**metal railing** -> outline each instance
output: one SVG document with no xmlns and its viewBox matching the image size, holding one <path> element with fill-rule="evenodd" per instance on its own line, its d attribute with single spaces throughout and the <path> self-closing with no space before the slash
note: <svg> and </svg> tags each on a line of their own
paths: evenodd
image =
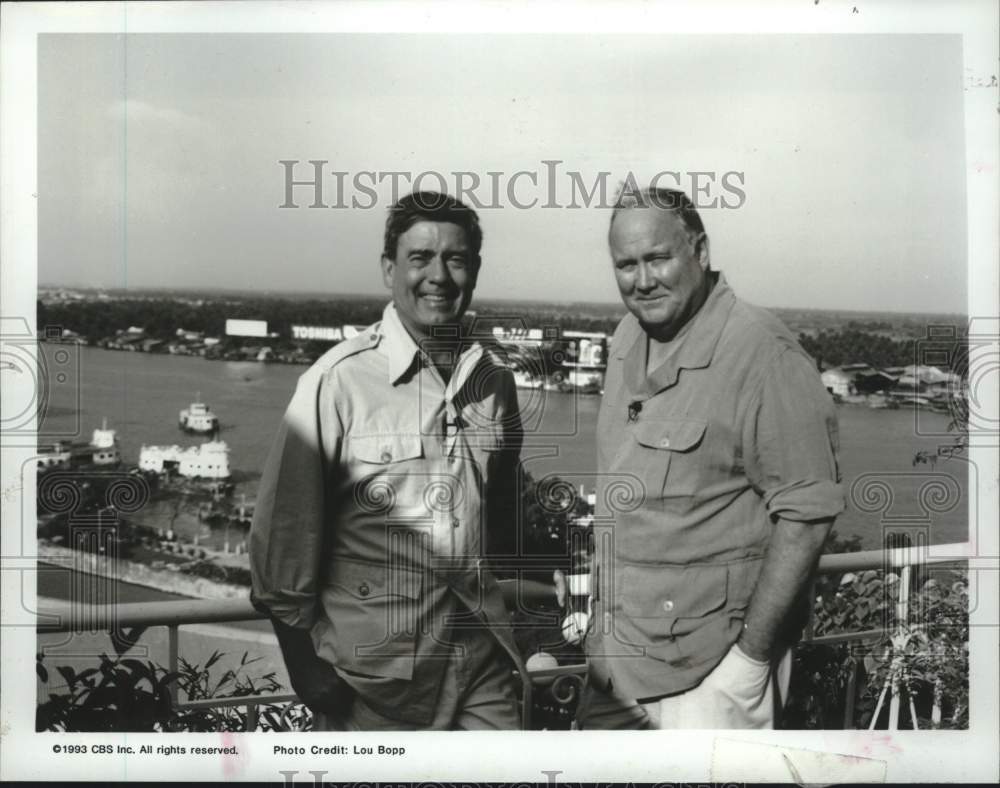
<svg viewBox="0 0 1000 788">
<path fill-rule="evenodd" d="M 50 621 L 39 621 L 36 630 L 40 633 L 76 632 L 84 620 L 91 630 L 162 626 L 167 628 L 167 671 L 177 672 L 179 668 L 179 628 L 186 625 L 262 620 L 268 618 L 251 606 L 248 599 L 230 600 L 190 600 L 123 604 L 114 606 L 77 605 L 62 601 L 47 606 L 43 616 Z M 911 573 L 914 567 L 964 563 L 972 566 L 976 561 L 968 543 L 888 549 L 824 555 L 819 562 L 817 576 L 869 570 L 900 570 L 900 593 L 896 605 L 896 621 L 907 622 Z M 581 688 L 586 665 L 581 663 L 529 671 L 529 681 L 524 681 L 524 725 L 530 725 L 532 685 L 545 685 L 559 703 L 570 703 Z M 256 730 L 260 706 L 299 702 L 296 694 L 268 694 L 180 701 L 175 681 L 169 687 L 173 708 L 179 711 L 211 708 L 246 707 L 247 731 Z M 500 586 L 509 607 L 522 603 L 555 602 L 554 587 L 537 581 L 500 580 Z M 819 636 L 813 636 L 811 620 L 801 644 L 827 645 L 877 640 L 891 634 L 886 628 Z M 849 680 L 845 727 L 849 727 L 853 714 L 853 698 L 857 672 L 856 668 Z M 897 694 L 890 699 L 890 729 L 898 725 L 900 700 Z"/>
</svg>

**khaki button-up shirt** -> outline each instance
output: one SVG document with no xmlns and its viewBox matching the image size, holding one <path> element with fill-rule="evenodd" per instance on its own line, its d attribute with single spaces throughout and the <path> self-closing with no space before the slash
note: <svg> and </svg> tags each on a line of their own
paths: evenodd
<svg viewBox="0 0 1000 788">
<path fill-rule="evenodd" d="M 624 317 L 612 341 L 598 428 L 598 482 L 595 530 L 598 569 L 596 628 L 587 642 L 598 681 L 611 677 L 616 687 L 631 698 L 647 698 L 689 689 L 707 675 L 738 637 L 776 518 L 806 522 L 833 518 L 845 508 L 837 461 L 838 441 L 835 409 L 812 361 L 783 324 L 767 312 L 739 301 L 720 274 L 710 295 L 663 364 L 647 375 L 647 336 L 633 316 Z"/>
<path fill-rule="evenodd" d="M 471 340 L 455 361 L 447 384 L 423 353 L 410 336 L 390 303 L 381 322 L 332 349 L 301 377 L 267 461 L 260 486 L 251 535 L 252 598 L 256 606 L 290 626 L 310 629 L 318 654 L 332 663 L 372 706 L 390 716 L 421 722 L 428 720 L 443 666 L 449 632 L 462 608 L 485 617 L 509 652 L 515 651 L 499 585 L 480 560 L 489 553 L 506 552 L 515 528 L 515 476 L 522 437 L 515 385 L 494 345 Z"/>
</svg>

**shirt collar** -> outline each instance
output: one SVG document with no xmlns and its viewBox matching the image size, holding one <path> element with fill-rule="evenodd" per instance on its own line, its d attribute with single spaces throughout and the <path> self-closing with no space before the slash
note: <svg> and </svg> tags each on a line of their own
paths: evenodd
<svg viewBox="0 0 1000 788">
<path fill-rule="evenodd" d="M 395 386 L 418 360 L 430 364 L 419 346 L 402 323 L 394 303 L 390 302 L 385 307 L 379 329 L 382 340 L 380 346 L 388 357 L 388 374 L 390 383 Z M 482 344 L 478 341 L 474 341 L 461 354 L 456 363 L 449 386 L 455 385 L 455 390 L 468 375 L 470 370 L 478 361 L 483 352 Z"/>
<path fill-rule="evenodd" d="M 395 385 L 413 364 L 420 351 L 419 347 L 404 326 L 392 301 L 384 309 L 379 331 L 382 337 L 381 347 L 388 358 L 388 371 L 390 384 Z"/>
<path fill-rule="evenodd" d="M 619 356 L 625 359 L 624 370 L 625 379 L 633 391 L 650 396 L 674 384 L 681 368 L 695 369 L 708 366 L 711 362 L 718 342 L 735 300 L 735 295 L 721 272 L 718 272 L 715 285 L 705 302 L 694 316 L 688 329 L 676 340 L 681 343 L 676 352 L 662 365 L 647 376 L 646 371 L 646 346 L 647 336 L 636 320 L 635 341 L 623 343 Z"/>
</svg>

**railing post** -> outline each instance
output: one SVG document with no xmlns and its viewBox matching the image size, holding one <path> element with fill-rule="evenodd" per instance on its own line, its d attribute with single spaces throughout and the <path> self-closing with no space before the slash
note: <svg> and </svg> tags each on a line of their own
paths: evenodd
<svg viewBox="0 0 1000 788">
<path fill-rule="evenodd" d="M 892 679 L 890 686 L 890 691 L 891 695 L 889 711 L 888 730 L 899 730 L 900 702 L 900 696 L 901 688 L 898 680 Z"/>
<path fill-rule="evenodd" d="M 246 732 L 255 732 L 258 726 L 258 708 L 257 704 L 253 703 L 247 705 Z"/>
<path fill-rule="evenodd" d="M 522 688 L 522 730 L 530 730 L 532 722 L 533 689 L 531 676 L 526 667 L 521 674 Z"/>
<path fill-rule="evenodd" d="M 847 681 L 844 716 L 843 729 L 848 730 L 854 729 L 854 717 L 856 698 L 857 679 L 859 667 L 858 661 L 852 655 L 850 658 L 850 668 Z"/>
<path fill-rule="evenodd" d="M 900 585 L 899 596 L 897 606 L 897 629 L 907 628 L 908 623 L 909 602 L 912 565 L 906 564 L 901 568 L 899 581 Z"/>
<path fill-rule="evenodd" d="M 897 653 L 897 649 L 906 647 L 906 640 L 902 637 L 893 638 L 892 658 L 890 664 L 891 685 L 890 690 L 892 694 L 890 702 L 888 730 L 899 730 L 899 725 L 901 702 L 901 695 L 904 683 L 904 674 L 907 669 L 905 658 L 905 652 Z M 908 620 L 911 572 L 912 566 L 908 564 L 901 567 L 899 579 L 899 593 L 896 611 L 897 619 L 895 631 L 897 635 L 901 635 L 908 629 Z"/>
<path fill-rule="evenodd" d="M 808 615 L 803 636 L 803 640 L 808 641 L 813 638 L 815 630 L 815 606 L 816 590 L 815 573 L 808 584 Z"/>
<path fill-rule="evenodd" d="M 179 626 L 175 624 L 168 626 L 168 672 L 173 673 L 179 673 Z M 178 700 L 178 682 L 176 680 L 170 683 L 168 691 L 171 699 L 172 706 L 176 707 Z"/>
</svg>

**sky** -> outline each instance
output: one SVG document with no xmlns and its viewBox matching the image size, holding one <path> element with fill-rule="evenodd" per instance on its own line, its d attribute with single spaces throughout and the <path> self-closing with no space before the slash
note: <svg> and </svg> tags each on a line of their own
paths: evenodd
<svg viewBox="0 0 1000 788">
<path fill-rule="evenodd" d="M 570 170 L 589 188 L 606 171 L 610 192 L 631 173 L 640 187 L 661 170 L 679 172 L 681 188 L 708 183 L 703 213 L 713 261 L 743 299 L 766 306 L 855 310 L 965 313 L 967 307 L 966 206 L 961 37 L 943 35 L 682 35 L 176 34 L 59 34 L 39 37 L 39 284 L 117 288 L 216 288 L 318 293 L 384 293 L 378 266 L 386 209 L 391 201 L 392 176 L 385 176 L 375 199 L 351 185 L 360 172 L 440 172 L 453 193 L 457 170 L 477 173 L 485 239 L 478 297 L 613 302 L 617 297 L 606 242 L 609 209 L 598 205 L 563 207 L 572 201 Z M 337 203 L 336 171 L 346 173 L 341 199 L 361 206 L 312 208 L 313 188 L 294 188 L 295 208 L 284 208 L 286 169 L 281 160 L 295 161 L 294 178 L 313 178 L 312 160 L 324 160 L 324 203 Z M 518 205 L 506 193 L 514 172 L 536 172 L 538 187 L 521 175 L 513 192 Z M 492 199 L 489 171 L 499 173 L 500 199 Z M 425 176 L 424 188 L 440 188 L 437 180 Z"/>
</svg>

